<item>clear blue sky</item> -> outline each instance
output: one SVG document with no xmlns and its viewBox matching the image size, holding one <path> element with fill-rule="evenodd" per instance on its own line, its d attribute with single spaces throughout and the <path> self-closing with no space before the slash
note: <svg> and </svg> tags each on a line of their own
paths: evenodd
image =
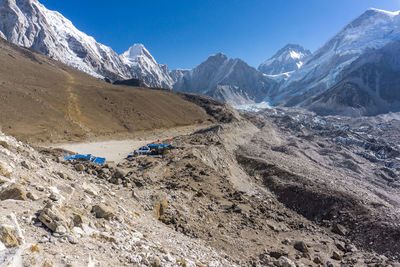
<svg viewBox="0 0 400 267">
<path fill-rule="evenodd" d="M 54 0 L 38 0 L 50 9 L 59 11 L 74 23 L 77 28 L 94 37 L 98 41 L 111 47 L 120 54 L 134 43 L 143 43 L 153 55 L 159 63 L 167 64 L 171 69 L 180 68 L 192 68 L 204 61 L 209 55 L 222 52 L 233 58 L 241 58 L 251 65 L 256 67 L 282 47 L 288 43 L 298 43 L 313 51 L 317 49 L 352 20 L 370 7 L 394 11 L 400 10 L 400 0 L 167 0 L 70 0 L 66 1 Z"/>
</svg>

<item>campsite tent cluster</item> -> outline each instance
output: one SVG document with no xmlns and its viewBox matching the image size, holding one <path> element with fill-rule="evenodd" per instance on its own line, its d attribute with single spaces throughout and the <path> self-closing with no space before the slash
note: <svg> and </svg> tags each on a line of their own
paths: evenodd
<svg viewBox="0 0 400 267">
<path fill-rule="evenodd" d="M 169 151 L 170 150 L 175 148 L 175 146 L 171 145 L 172 141 L 172 139 L 166 139 L 166 140 L 154 142 L 150 144 L 147 144 L 147 146 L 140 147 L 137 151 L 135 151 L 133 155 L 129 155 L 128 158 L 141 155 L 163 155 Z"/>
<path fill-rule="evenodd" d="M 141 147 L 132 154 L 134 155 L 128 155 L 127 159 L 128 158 L 130 158 L 135 157 L 140 155 L 153 156 L 161 156 L 165 154 L 170 150 L 175 148 L 177 148 L 170 143 L 172 143 L 172 139 L 166 139 L 166 140 L 154 142 L 145 146 Z M 106 163 L 106 158 L 96 157 L 90 154 L 84 155 L 79 154 L 75 155 L 65 155 L 64 158 L 65 161 L 75 160 L 78 161 L 90 162 L 100 164 L 102 165 Z"/>
</svg>

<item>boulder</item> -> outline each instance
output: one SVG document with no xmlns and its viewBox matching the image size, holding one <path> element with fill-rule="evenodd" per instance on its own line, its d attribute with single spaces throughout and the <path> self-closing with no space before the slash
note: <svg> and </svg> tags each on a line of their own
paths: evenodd
<svg viewBox="0 0 400 267">
<path fill-rule="evenodd" d="M 333 251 L 332 256 L 331 258 L 335 260 L 339 261 L 343 258 L 342 257 L 337 251 Z"/>
<path fill-rule="evenodd" d="M 0 193 L 0 200 L 4 201 L 5 200 L 11 199 L 14 200 L 18 200 L 27 201 L 28 199 L 25 193 L 20 186 L 19 186 L 15 184 L 3 189 Z"/>
<path fill-rule="evenodd" d="M 20 245 L 14 233 L 14 229 L 12 229 L 12 227 L 5 225 L 1 225 L 0 228 L 0 241 L 8 248 L 16 247 Z"/>
<path fill-rule="evenodd" d="M 276 250 L 269 252 L 269 255 L 274 258 L 278 259 L 283 256 L 288 256 L 288 253 L 282 250 L 278 249 L 279 250 Z"/>
<path fill-rule="evenodd" d="M 306 244 L 302 241 L 297 241 L 299 242 L 295 242 L 294 247 L 297 250 L 304 253 L 308 253 L 309 251 Z"/>
<path fill-rule="evenodd" d="M 102 204 L 97 205 L 93 206 L 91 212 L 93 212 L 97 218 L 103 218 L 108 220 L 114 218 L 112 217 L 116 217 L 115 216 L 111 209 Z"/>
<path fill-rule="evenodd" d="M 168 203 L 166 199 L 164 199 L 157 201 L 157 203 L 155 205 L 155 215 L 156 219 L 160 219 L 160 218 L 165 212 L 168 206 Z"/>
<path fill-rule="evenodd" d="M 0 161 L 0 175 L 4 176 L 5 177 L 10 178 L 10 176 L 13 170 L 11 166 L 4 162 Z"/>
<path fill-rule="evenodd" d="M 119 168 L 117 168 L 115 174 L 114 172 L 113 178 L 119 179 L 118 178 L 122 179 L 125 178 L 126 174 L 127 175 L 125 171 Z"/>
<path fill-rule="evenodd" d="M 345 227 L 339 224 L 334 224 L 332 228 L 332 232 L 342 236 L 345 236 L 347 233 L 347 231 Z"/>
<path fill-rule="evenodd" d="M 38 216 L 39 221 L 43 223 L 46 227 L 50 229 L 51 231 L 56 232 L 58 226 L 64 226 L 65 230 L 66 229 L 67 221 L 63 215 L 60 211 L 54 204 L 50 203 L 46 205 L 44 209 L 39 212 L 39 218 Z"/>
<path fill-rule="evenodd" d="M 296 267 L 296 264 L 291 260 L 284 256 L 283 256 L 278 259 L 278 260 L 275 264 L 277 265 L 275 266 L 282 267 Z"/>
<path fill-rule="evenodd" d="M 78 171 L 85 171 L 85 166 L 82 164 L 77 164 L 76 166 L 75 164 L 75 169 Z"/>
<path fill-rule="evenodd" d="M 32 168 L 31 164 L 26 161 L 22 161 L 21 163 L 21 167 L 22 166 L 27 169 L 29 170 L 33 169 Z"/>
<path fill-rule="evenodd" d="M 0 146 L 2 146 L 7 149 L 9 149 L 9 145 L 6 141 L 2 140 L 0 140 Z"/>
</svg>

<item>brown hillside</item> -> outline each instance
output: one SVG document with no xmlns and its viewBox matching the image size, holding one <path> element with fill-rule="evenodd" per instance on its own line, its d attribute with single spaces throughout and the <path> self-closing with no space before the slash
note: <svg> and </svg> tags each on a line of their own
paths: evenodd
<svg viewBox="0 0 400 267">
<path fill-rule="evenodd" d="M 112 85 L 91 77 L 79 71 L 34 52 L 11 44 L 0 38 L 0 129 L 7 133 L 25 141 L 36 142 L 78 141 L 84 139 L 103 136 L 122 136 L 139 131 L 189 125 L 211 119 L 203 107 L 183 99 L 181 95 L 165 90 L 156 90 Z"/>
</svg>

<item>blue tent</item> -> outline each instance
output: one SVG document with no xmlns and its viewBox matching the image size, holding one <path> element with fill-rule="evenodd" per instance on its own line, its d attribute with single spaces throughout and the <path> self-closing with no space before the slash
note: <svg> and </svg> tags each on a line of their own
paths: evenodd
<svg viewBox="0 0 400 267">
<path fill-rule="evenodd" d="M 79 155 L 66 155 L 64 156 L 64 160 L 76 160 L 89 161 L 94 163 L 103 164 L 101 165 L 105 164 L 106 159 L 104 158 L 99 157 L 95 157 L 92 155 L 91 154 L 83 155 L 77 154 Z"/>
</svg>

